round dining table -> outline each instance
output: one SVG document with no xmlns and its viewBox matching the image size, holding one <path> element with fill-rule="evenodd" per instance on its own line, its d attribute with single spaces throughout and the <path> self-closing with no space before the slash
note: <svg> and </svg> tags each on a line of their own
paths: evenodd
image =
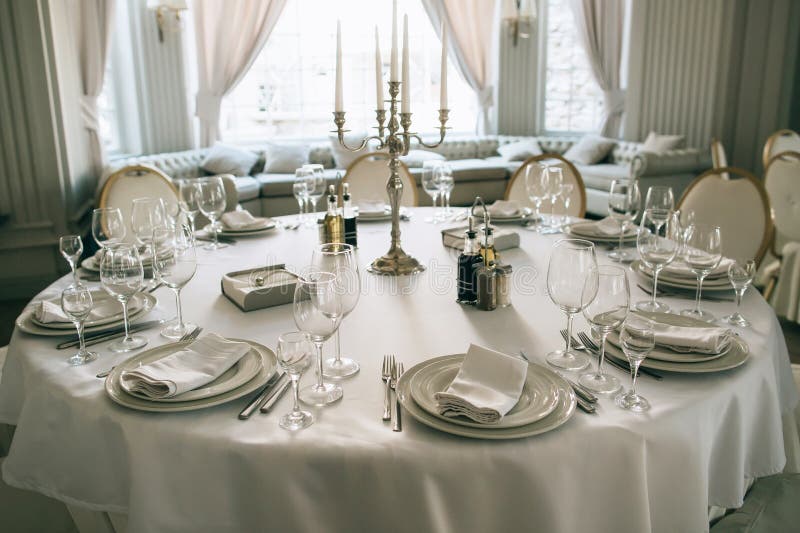
<svg viewBox="0 0 800 533">
<path fill-rule="evenodd" d="M 10 450 L 1 467 L 4 482 L 60 500 L 72 509 L 104 513 L 108 527 L 132 533 L 297 531 L 304 532 L 402 531 L 471 532 L 537 531 L 558 532 L 691 532 L 708 530 L 710 506 L 741 507 L 749 480 L 798 469 L 797 430 L 792 413 L 798 401 L 785 342 L 775 313 L 755 289 L 747 292 L 741 309 L 753 327 L 735 330 L 749 346 L 749 359 L 739 368 L 711 374 L 665 373 L 663 381 L 640 375 L 636 388 L 653 405 L 649 412 L 636 414 L 619 408 L 611 397 L 600 399 L 594 415 L 578 410 L 559 428 L 532 437 L 501 441 L 465 438 L 434 430 L 405 413 L 401 433 L 382 420 L 384 389 L 380 378 L 383 355 L 392 354 L 408 368 L 433 357 L 465 352 L 471 343 L 514 355 L 521 350 L 542 365 L 547 353 L 562 346 L 566 317 L 546 294 L 546 279 L 551 246 L 565 235 L 542 235 L 520 226 L 503 227 L 520 235 L 520 246 L 498 252 L 503 262 L 512 265 L 511 306 L 485 311 L 456 303 L 456 251 L 442 246 L 442 226 L 426 222 L 432 208 L 414 208 L 401 226 L 403 247 L 427 267 L 414 276 L 388 277 L 367 273 L 366 266 L 389 248 L 389 222 L 360 223 L 357 234 L 362 287 L 359 303 L 340 325 L 342 353 L 360 362 L 360 373 L 343 381 L 344 399 L 324 408 L 311 408 L 315 424 L 297 433 L 280 429 L 278 419 L 291 408 L 291 394 L 285 395 L 268 414 L 256 414 L 244 421 L 237 418 L 250 396 L 206 409 L 177 413 L 140 412 L 113 403 L 97 375 L 132 355 L 110 353 L 106 343 L 97 345 L 98 360 L 71 368 L 65 361 L 72 351 L 55 349 L 64 338 L 34 336 L 15 329 L 0 383 L 0 422 L 17 426 Z M 210 252 L 198 244 L 197 274 L 182 291 L 184 318 L 222 336 L 255 341 L 274 349 L 280 333 L 295 330 L 291 303 L 244 313 L 221 293 L 220 280 L 228 272 L 277 263 L 299 270 L 308 264 L 319 236 L 316 227 L 280 228 L 262 236 L 236 239 L 234 245 Z M 154 293 L 159 302 L 147 319 L 175 316 L 174 294 L 164 286 Z M 719 317 L 734 311 L 733 301 L 702 301 L 703 307 Z M 629 270 L 632 303 L 647 298 L 637 274 Z M 53 298 L 71 281 L 66 275 L 33 299 Z M 144 331 L 150 349 L 168 342 L 155 327 Z M 662 297 L 675 310 L 693 305 L 692 299 Z M 611 264 L 605 246 L 597 245 L 598 263 Z M 629 375 L 613 367 L 606 368 L 628 387 Z M 588 330 L 584 318 L 576 316 L 575 332 Z M 303 386 L 315 380 L 312 369 L 302 379 Z M 326 357 L 334 353 L 330 341 L 325 347 Z"/>
</svg>

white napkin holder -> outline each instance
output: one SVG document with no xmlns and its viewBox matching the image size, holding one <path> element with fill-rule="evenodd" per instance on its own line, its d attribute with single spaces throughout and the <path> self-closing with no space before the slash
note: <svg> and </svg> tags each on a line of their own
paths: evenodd
<svg viewBox="0 0 800 533">
<path fill-rule="evenodd" d="M 244 312 L 281 305 L 293 302 L 298 275 L 286 269 L 284 264 L 275 264 L 270 266 L 254 268 L 226 273 L 221 280 L 222 293 Z"/>
</svg>

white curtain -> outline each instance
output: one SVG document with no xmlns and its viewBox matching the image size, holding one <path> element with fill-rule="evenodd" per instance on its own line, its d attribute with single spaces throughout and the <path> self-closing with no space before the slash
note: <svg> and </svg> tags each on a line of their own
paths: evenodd
<svg viewBox="0 0 800 533">
<path fill-rule="evenodd" d="M 88 130 L 93 171 L 98 178 L 101 176 L 104 163 L 104 153 L 99 134 L 99 121 L 97 99 L 102 91 L 106 62 L 110 46 L 110 36 L 114 18 L 115 0 L 81 0 L 79 6 L 81 30 L 79 36 L 79 54 L 83 93 L 80 100 L 81 116 L 84 127 Z"/>
<path fill-rule="evenodd" d="M 234 88 L 246 73 L 263 47 L 278 20 L 287 0 L 195 0 L 193 5 L 198 61 L 198 88 L 196 113 L 200 121 L 200 146 L 209 146 L 219 138 L 219 121 L 222 98 Z"/>
<path fill-rule="evenodd" d="M 595 78 L 603 92 L 605 117 L 601 129 L 601 134 L 607 137 L 619 137 L 621 121 L 625 106 L 625 92 L 621 85 L 621 77 L 620 72 L 623 40 L 626 0 L 571 0 L 571 5 L 580 39 L 584 47 Z"/>
<path fill-rule="evenodd" d="M 491 128 L 490 114 L 494 101 L 494 60 L 496 56 L 494 29 L 496 22 L 496 0 L 422 0 L 426 11 L 437 33 L 440 33 L 442 22 L 447 27 L 449 58 L 456 58 L 456 64 L 461 74 L 476 94 L 480 111 L 477 128 L 479 134 Z"/>
</svg>

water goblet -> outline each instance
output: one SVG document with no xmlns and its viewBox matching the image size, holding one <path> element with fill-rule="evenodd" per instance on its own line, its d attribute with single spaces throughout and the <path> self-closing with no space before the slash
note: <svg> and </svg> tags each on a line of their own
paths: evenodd
<svg viewBox="0 0 800 533">
<path fill-rule="evenodd" d="M 677 213 L 672 213 L 666 223 L 666 236 L 660 236 L 657 230 L 660 223 L 660 214 L 656 214 L 657 219 L 653 220 L 653 212 L 649 209 L 644 211 L 637 235 L 637 246 L 642 262 L 653 271 L 653 291 L 649 300 L 638 302 L 635 306 L 637 310 L 652 312 L 667 312 L 670 308 L 668 304 L 657 301 L 658 279 L 659 274 L 664 267 L 674 261 L 681 246 L 681 234 Z"/>
<path fill-rule="evenodd" d="M 300 332 L 291 332 L 280 335 L 278 339 L 277 355 L 278 363 L 290 377 L 292 383 L 293 397 L 293 409 L 279 420 L 279 427 L 291 431 L 303 429 L 313 424 L 314 418 L 311 413 L 301 410 L 299 406 L 299 381 L 302 374 L 310 366 L 314 350 L 314 346 L 308 333 Z"/>
<path fill-rule="evenodd" d="M 600 354 L 596 371 L 583 374 L 578 379 L 580 384 L 596 393 L 609 395 L 618 391 L 621 387 L 620 381 L 614 376 L 603 372 L 605 353 L 606 339 L 609 333 L 620 326 L 627 317 L 629 309 L 629 283 L 625 272 L 622 268 L 613 266 L 600 266 L 596 277 L 588 277 L 583 289 L 583 299 L 588 300 L 583 310 L 584 316 L 590 325 L 593 334 L 600 338 Z"/>
<path fill-rule="evenodd" d="M 648 190 L 646 196 L 644 209 L 650 211 L 650 217 L 651 221 L 655 226 L 655 234 L 660 236 L 660 229 L 667 221 L 670 215 L 674 210 L 674 196 L 672 188 L 667 186 L 651 186 Z"/>
<path fill-rule="evenodd" d="M 571 347 L 572 327 L 574 315 L 578 313 L 593 300 L 594 294 L 583 294 L 585 284 L 596 287 L 598 282 L 592 279 L 598 276 L 594 245 L 588 241 L 577 239 L 562 239 L 553 245 L 547 273 L 547 290 L 551 299 L 567 316 L 567 336 L 565 349 L 553 351 L 547 355 L 546 359 L 549 364 L 566 370 L 575 371 L 585 369 L 590 362 L 587 356 L 573 351 Z"/>
<path fill-rule="evenodd" d="M 86 350 L 84 336 L 84 324 L 86 319 L 92 311 L 93 305 L 93 301 L 90 290 L 85 286 L 77 283 L 66 288 L 61 295 L 61 307 L 65 314 L 71 319 L 77 330 L 79 342 L 79 351 L 71 357 L 67 359 L 67 363 L 72 366 L 82 365 L 96 359 L 98 353 Z"/>
<path fill-rule="evenodd" d="M 454 180 L 452 168 L 445 163 L 443 163 L 437 167 L 439 171 L 438 184 L 444 208 L 444 212 L 441 218 L 445 220 L 449 219 L 452 215 L 450 207 L 450 197 L 454 187 Z"/>
<path fill-rule="evenodd" d="M 750 327 L 750 322 L 740 312 L 742 298 L 754 279 L 756 272 L 756 265 L 754 260 L 742 260 L 736 259 L 728 266 L 728 277 L 730 282 L 734 289 L 736 297 L 736 311 L 722 319 L 730 324 L 745 328 Z"/>
<path fill-rule="evenodd" d="M 686 231 L 683 255 L 683 259 L 697 277 L 697 288 L 694 308 L 682 310 L 681 315 L 688 316 L 707 321 L 714 320 L 714 315 L 700 308 L 703 281 L 719 264 L 722 258 L 721 230 L 718 226 L 696 223 L 689 226 Z"/>
<path fill-rule="evenodd" d="M 630 314 L 622 325 L 620 336 L 620 343 L 631 368 L 631 389 L 617 396 L 615 401 L 621 408 L 635 412 L 643 412 L 651 409 L 648 400 L 636 393 L 636 382 L 639 368 L 642 362 L 655 346 L 655 336 L 652 322 L 637 315 Z"/>
<path fill-rule="evenodd" d="M 618 248 L 610 252 L 607 256 L 612 260 L 618 262 L 629 262 L 636 258 L 630 253 L 623 249 L 623 238 L 628 224 L 635 219 L 639 212 L 641 201 L 640 192 L 638 184 L 638 180 L 629 180 L 613 180 L 610 189 L 608 203 L 608 207 L 609 215 L 620 224 L 620 231 L 619 235 Z"/>
<path fill-rule="evenodd" d="M 104 248 L 109 245 L 123 242 L 126 236 L 126 227 L 121 210 L 114 207 L 105 207 L 93 209 L 92 220 L 92 236 L 99 247 Z"/>
<path fill-rule="evenodd" d="M 197 263 L 195 246 L 190 227 L 186 224 L 177 227 L 159 226 L 154 229 L 153 240 L 156 249 L 153 262 L 154 276 L 175 292 L 177 317 L 175 322 L 162 329 L 160 333 L 164 337 L 177 340 L 196 328 L 196 324 L 184 323 L 183 319 L 181 299 L 181 289 L 195 276 Z"/>
<path fill-rule="evenodd" d="M 131 222 L 131 227 L 138 243 L 144 247 L 143 253 L 147 254 L 152 242 L 153 229 L 158 226 L 165 225 L 167 221 L 167 216 L 164 201 L 160 198 L 137 198 L 132 201 Z"/>
<path fill-rule="evenodd" d="M 146 345 L 148 341 L 145 337 L 130 335 L 129 328 L 128 305 L 130 298 L 143 287 L 143 268 L 136 245 L 120 243 L 105 248 L 100 265 L 100 274 L 102 286 L 108 293 L 122 303 L 125 332 L 125 338 L 108 345 L 109 350 L 116 352 L 125 352 L 140 348 Z"/>
<path fill-rule="evenodd" d="M 528 227 L 533 231 L 537 232 L 542 232 L 541 216 L 540 212 L 543 201 L 547 198 L 549 189 L 549 174 L 546 167 L 539 163 L 533 163 L 524 167 L 524 175 L 526 191 L 529 199 L 532 203 L 534 207 L 531 219 L 535 225 Z"/>
<path fill-rule="evenodd" d="M 309 212 L 313 213 L 317 212 L 317 204 L 326 192 L 326 181 L 324 175 L 324 166 L 320 164 L 306 164 L 301 167 L 306 170 L 311 171 L 311 175 L 307 175 L 306 177 L 308 192 L 308 201 L 311 206 Z"/>
<path fill-rule="evenodd" d="M 80 236 L 76 235 L 68 235 L 60 237 L 59 242 L 59 249 L 61 254 L 69 264 L 73 278 L 73 284 L 76 286 L 80 284 L 77 276 L 77 271 L 78 261 L 83 252 L 83 244 Z"/>
<path fill-rule="evenodd" d="M 441 189 L 438 181 L 441 175 L 439 171 L 439 167 L 442 163 L 438 161 L 425 161 L 423 164 L 423 172 L 421 181 L 424 191 L 431 197 L 434 209 L 436 209 L 438 199 L 441 193 Z M 438 221 L 438 213 L 431 217 L 426 217 L 425 222 L 430 223 L 434 223 Z"/>
<path fill-rule="evenodd" d="M 561 213 L 556 222 L 556 226 L 560 232 L 564 226 L 570 222 L 569 210 L 572 199 L 572 194 L 574 190 L 574 184 L 568 183 L 563 183 L 559 189 L 558 199 L 558 203 Z"/>
<path fill-rule="evenodd" d="M 227 244 L 220 243 L 218 239 L 219 227 L 218 219 L 221 217 L 225 210 L 227 200 L 223 182 L 221 178 L 216 176 L 198 179 L 197 185 L 198 205 L 201 213 L 210 220 L 210 226 L 212 233 L 212 241 L 204 247 L 208 250 L 215 250 L 227 247 Z"/>
<path fill-rule="evenodd" d="M 550 213 L 547 222 L 541 229 L 540 233 L 545 234 L 553 234 L 559 232 L 558 224 L 555 218 L 555 207 L 561 187 L 563 183 L 563 175 L 562 168 L 557 166 L 546 166 L 547 178 L 547 193 L 545 199 L 549 201 L 550 205 Z"/>
<path fill-rule="evenodd" d="M 184 179 L 177 180 L 179 189 L 179 205 L 181 210 L 189 221 L 191 230 L 194 234 L 195 228 L 195 221 L 196 217 L 199 212 L 198 199 L 198 190 L 194 180 Z"/>
<path fill-rule="evenodd" d="M 312 170 L 300 168 L 295 170 L 295 181 L 293 184 L 293 194 L 299 206 L 299 211 L 297 221 L 297 225 L 304 224 L 305 220 L 306 207 L 309 202 L 310 195 L 308 179 L 314 174 Z"/>
</svg>

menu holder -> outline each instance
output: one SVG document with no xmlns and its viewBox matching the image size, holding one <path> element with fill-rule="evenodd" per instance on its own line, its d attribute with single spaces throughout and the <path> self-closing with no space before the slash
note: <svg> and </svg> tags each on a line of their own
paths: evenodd
<svg viewBox="0 0 800 533">
<path fill-rule="evenodd" d="M 516 232 L 508 229 L 498 228 L 492 225 L 495 249 L 499 251 L 518 247 L 520 243 L 520 235 Z M 442 230 L 442 239 L 444 246 L 460 250 L 464 249 L 464 239 L 465 233 L 469 227 L 465 225 L 459 225 L 461 226 L 446 228 Z M 478 239 L 480 240 L 482 234 L 478 233 Z"/>
<path fill-rule="evenodd" d="M 293 302 L 295 287 L 298 279 L 298 275 L 285 268 L 285 264 L 275 264 L 270 266 L 254 268 L 226 273 L 221 280 L 222 293 L 244 312 L 281 305 Z"/>
</svg>

